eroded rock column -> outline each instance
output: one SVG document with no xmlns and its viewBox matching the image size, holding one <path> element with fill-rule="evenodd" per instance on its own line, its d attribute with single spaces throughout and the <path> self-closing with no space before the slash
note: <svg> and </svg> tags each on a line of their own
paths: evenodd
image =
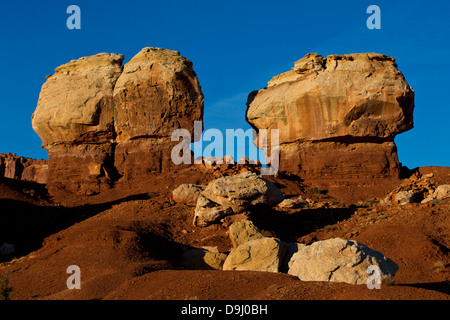
<svg viewBox="0 0 450 320">
<path fill-rule="evenodd" d="M 394 59 L 384 55 L 372 53 L 333 55 L 324 58 L 317 54 L 309 54 L 297 62 L 292 70 L 274 77 L 265 88 L 251 93 L 248 97 L 246 119 L 256 129 L 279 129 L 280 145 L 280 171 L 294 174 L 306 180 L 322 182 L 341 179 L 357 181 L 398 177 L 400 169 L 394 137 L 398 134 L 411 129 L 413 125 L 414 92 L 398 69 Z"/>
<path fill-rule="evenodd" d="M 32 122 L 34 129 L 42 139 L 43 146 L 49 153 L 49 167 L 48 188 L 51 194 L 72 195 L 93 195 L 121 183 L 122 190 L 128 186 L 136 185 L 143 180 L 149 180 L 154 173 L 166 172 L 175 168 L 171 158 L 171 148 L 179 142 L 171 142 L 172 132 L 176 129 L 186 129 L 193 133 L 194 121 L 203 119 L 203 95 L 191 61 L 183 57 L 176 51 L 157 48 L 144 48 L 126 64 L 122 67 L 123 55 L 103 53 L 74 60 L 55 69 L 55 73 L 48 77 L 42 88 Z"/>
</svg>

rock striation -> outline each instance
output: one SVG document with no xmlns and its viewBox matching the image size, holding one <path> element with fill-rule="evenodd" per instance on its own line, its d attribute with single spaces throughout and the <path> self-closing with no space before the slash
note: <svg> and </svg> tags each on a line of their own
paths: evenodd
<svg viewBox="0 0 450 320">
<path fill-rule="evenodd" d="M 18 156 L 15 154 L 8 153 L 6 154 L 0 154 L 0 177 L 4 177 L 14 179 L 18 179 L 37 182 L 38 183 L 44 184 L 47 182 L 48 172 L 48 167 L 47 160 L 39 160 L 23 157 Z"/>
<path fill-rule="evenodd" d="M 171 141 L 171 131 L 180 128 L 191 130 L 194 122 L 203 118 L 203 95 L 191 62 L 176 51 L 157 48 L 144 48 L 126 64 L 121 66 L 125 56 L 118 54 L 102 53 L 74 60 L 55 69 L 55 73 L 48 77 L 41 90 L 37 106 L 32 118 L 32 124 L 34 129 L 42 139 L 43 146 L 49 153 L 49 167 L 48 188 L 51 193 L 62 190 L 82 195 L 90 195 L 112 187 L 120 179 L 123 184 L 133 184 L 142 179 L 147 179 L 150 173 L 168 171 L 172 164 L 170 157 L 172 146 L 177 143 Z"/>
<path fill-rule="evenodd" d="M 223 270 L 240 270 L 274 272 L 279 272 L 279 268 L 285 251 L 285 244 L 278 239 L 267 237 L 262 237 L 264 238 L 250 240 L 234 249 L 230 252 L 223 265 Z"/>
<path fill-rule="evenodd" d="M 321 56 L 314 52 L 295 62 L 293 69 L 273 78 L 264 89 L 252 92 L 248 97 L 246 119 L 256 129 L 279 129 L 280 171 L 291 173 L 310 180 L 344 179 L 350 176 L 357 179 L 390 178 L 399 176 L 400 168 L 394 139 L 396 135 L 411 129 L 413 125 L 414 92 L 398 69 L 394 59 L 383 54 L 369 53 Z"/>
</svg>

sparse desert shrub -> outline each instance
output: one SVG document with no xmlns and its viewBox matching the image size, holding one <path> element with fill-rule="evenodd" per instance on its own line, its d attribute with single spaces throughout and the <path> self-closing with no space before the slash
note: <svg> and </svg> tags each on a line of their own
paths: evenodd
<svg viewBox="0 0 450 320">
<path fill-rule="evenodd" d="M 381 279 L 381 285 L 384 286 L 392 286 L 396 285 L 395 280 L 394 281 L 393 277 L 389 276 L 382 276 Z"/>
<path fill-rule="evenodd" d="M 364 201 L 359 202 L 360 206 L 365 207 L 371 207 L 373 206 L 378 202 L 377 199 L 373 198 L 371 198 Z"/>
<path fill-rule="evenodd" d="M 0 277 L 0 300 L 10 300 L 12 297 L 12 289 L 9 285 L 9 275 L 10 273 L 9 272 L 4 275 Z"/>
<path fill-rule="evenodd" d="M 321 191 L 319 187 L 315 186 L 310 186 L 308 189 L 309 193 L 316 195 L 320 195 L 321 193 Z"/>
<path fill-rule="evenodd" d="M 157 196 L 159 195 L 155 192 L 148 192 L 147 195 L 148 199 L 150 199 Z"/>
</svg>

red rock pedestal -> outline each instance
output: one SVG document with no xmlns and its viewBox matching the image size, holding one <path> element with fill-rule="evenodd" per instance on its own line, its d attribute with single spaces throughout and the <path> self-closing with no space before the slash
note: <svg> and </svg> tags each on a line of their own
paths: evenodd
<svg viewBox="0 0 450 320">
<path fill-rule="evenodd" d="M 394 177 L 398 178 L 400 173 L 400 167 L 397 154 L 397 149 L 394 142 L 382 142 L 378 143 L 370 142 L 353 143 L 331 142 L 316 142 L 312 143 L 305 143 L 284 145 L 280 153 L 280 171 L 292 173 L 305 180 L 344 180 L 377 179 L 390 178 Z"/>
</svg>

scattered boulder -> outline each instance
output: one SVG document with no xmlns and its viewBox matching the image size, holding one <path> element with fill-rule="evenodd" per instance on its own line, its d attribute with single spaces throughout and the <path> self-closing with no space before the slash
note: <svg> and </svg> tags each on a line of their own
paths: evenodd
<svg viewBox="0 0 450 320">
<path fill-rule="evenodd" d="M 194 122 L 203 120 L 204 99 L 197 76 L 193 69 L 193 63 L 184 57 L 177 51 L 160 48 L 145 47 L 139 52 L 127 63 L 123 67 L 123 72 L 118 79 L 113 92 L 115 112 L 114 117 L 114 127 L 117 132 L 114 165 L 123 182 L 131 185 L 142 179 L 148 179 L 144 174 L 171 172 L 188 165 L 175 165 L 172 161 L 172 150 L 180 141 L 172 141 L 171 137 L 174 130 L 179 129 L 186 129 L 191 135 L 191 141 L 195 141 L 200 137 L 194 137 Z"/>
<path fill-rule="evenodd" d="M 446 198 L 450 196 L 450 185 L 448 184 L 444 185 L 441 185 L 437 187 L 433 194 L 433 196 L 437 199 L 442 199 Z"/>
<path fill-rule="evenodd" d="M 224 163 L 224 158 L 218 157 L 205 157 L 201 160 L 203 161 L 203 165 L 207 168 L 211 168 L 215 166 L 215 165 L 219 165 Z"/>
<path fill-rule="evenodd" d="M 194 122 L 203 118 L 203 95 L 191 61 L 183 57 L 176 51 L 158 48 L 144 48 L 122 67 L 124 56 L 119 54 L 102 53 L 74 60 L 55 69 L 55 73 L 47 77 L 47 81 L 43 84 L 36 109 L 32 117 L 33 128 L 42 139 L 43 147 L 48 151 L 49 159 L 48 189 L 50 194 L 57 197 L 58 202 L 64 202 L 68 194 L 86 195 L 95 194 L 119 185 L 124 189 L 139 185 L 139 181 L 151 179 L 153 174 L 170 171 L 176 166 L 171 160 L 171 150 L 179 142 L 170 140 L 174 129 L 185 129 L 193 133 Z"/>
<path fill-rule="evenodd" d="M 263 238 L 251 240 L 232 250 L 225 261 L 223 266 L 223 270 L 241 270 L 256 271 L 279 272 L 280 265 L 285 249 L 285 244 L 278 239 L 274 238 L 265 237 Z"/>
<path fill-rule="evenodd" d="M 311 204 L 311 200 L 308 199 L 308 200 L 303 199 L 302 196 L 297 196 L 299 197 L 296 197 L 285 199 L 277 205 L 278 208 L 283 209 L 289 209 L 294 208 L 301 207 L 301 208 L 310 206 Z"/>
<path fill-rule="evenodd" d="M 283 193 L 271 182 L 265 179 L 253 172 L 248 171 L 232 176 L 222 177 L 212 181 L 208 185 L 201 193 L 197 201 L 194 220 L 194 225 L 203 226 L 213 223 L 227 215 L 241 213 L 257 205 L 262 205 L 271 207 L 276 205 L 284 199 Z"/>
<path fill-rule="evenodd" d="M 393 278 L 399 267 L 391 260 L 386 258 L 379 252 L 373 250 L 366 246 L 355 241 L 334 238 L 329 240 L 318 241 L 309 245 L 299 247 L 297 252 L 292 257 L 288 264 L 289 268 L 288 273 L 292 275 L 297 276 L 303 281 L 320 281 L 343 282 L 353 284 L 366 284 L 369 276 L 366 269 L 371 265 L 375 265 L 379 267 L 381 271 L 381 277 Z"/>
<path fill-rule="evenodd" d="M 239 220 L 231 224 L 229 228 L 229 234 L 233 247 L 236 248 L 245 243 L 251 240 L 263 238 L 263 236 L 257 227 L 253 223 L 252 221 L 248 220 Z"/>
<path fill-rule="evenodd" d="M 406 191 L 402 191 L 398 192 L 395 196 L 395 200 L 397 204 L 402 205 L 408 204 L 416 202 L 415 200 L 417 196 L 416 197 L 416 193 L 412 190 L 408 190 Z"/>
<path fill-rule="evenodd" d="M 450 197 L 450 185 L 448 184 L 444 184 L 446 185 L 441 185 L 439 186 L 424 199 L 421 203 L 427 203 L 436 200 L 442 200 L 446 198 Z"/>
<path fill-rule="evenodd" d="M 183 184 L 174 189 L 172 195 L 173 195 L 173 199 L 175 202 L 182 203 L 192 206 L 196 206 L 198 198 L 200 194 L 204 189 L 204 187 L 202 186 L 191 184 Z"/>
<path fill-rule="evenodd" d="M 211 181 L 202 193 L 202 195 L 210 200 L 223 206 L 231 208 L 234 213 L 239 213 L 244 211 L 253 206 L 260 204 L 269 206 L 273 206 L 282 201 L 284 197 L 281 191 L 271 182 L 252 172 L 245 172 L 237 175 L 224 177 Z"/>
<path fill-rule="evenodd" d="M 217 247 L 204 247 L 202 248 L 196 248 L 188 250 L 183 254 L 181 260 L 181 264 L 188 269 L 199 270 L 210 270 L 212 269 L 217 270 L 221 270 L 227 255 L 218 251 Z"/>
<path fill-rule="evenodd" d="M 428 203 L 434 201 L 440 201 L 450 196 L 450 185 L 446 184 L 437 186 L 436 180 L 434 178 L 434 173 L 420 174 L 420 172 L 416 172 L 407 179 L 404 179 L 400 185 L 387 194 L 384 198 L 380 199 L 380 204 L 386 205 L 393 204 L 405 205 L 411 203 Z"/>
</svg>

